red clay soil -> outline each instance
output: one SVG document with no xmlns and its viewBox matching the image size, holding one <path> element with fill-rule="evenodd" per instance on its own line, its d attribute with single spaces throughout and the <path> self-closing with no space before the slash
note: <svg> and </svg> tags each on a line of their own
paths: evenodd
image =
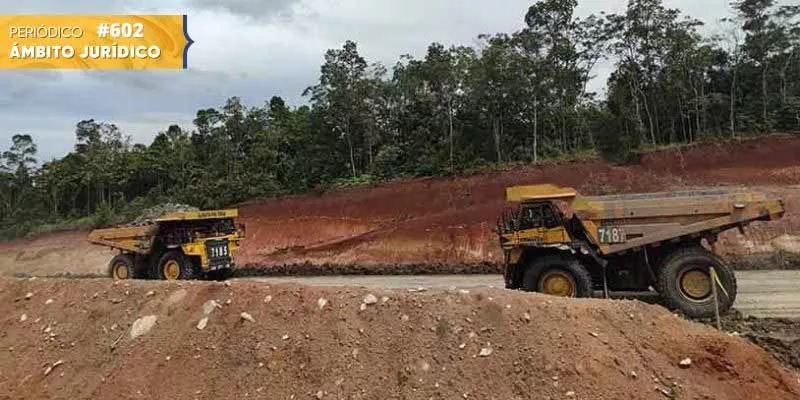
<svg viewBox="0 0 800 400">
<path fill-rule="evenodd" d="M 778 222 L 753 224 L 749 240 L 732 231 L 723 236 L 718 251 L 726 255 L 740 255 L 773 251 L 770 240 L 780 235 L 800 232 L 800 187 L 788 187 L 800 183 L 800 139 L 796 136 L 773 136 L 766 138 L 720 145 L 707 144 L 646 154 L 634 165 L 616 166 L 597 160 L 520 167 L 503 171 L 456 178 L 417 179 L 330 192 L 249 202 L 240 206 L 241 220 L 247 224 L 248 237 L 240 258 L 244 264 L 275 265 L 291 263 L 374 264 L 438 263 L 461 264 L 501 261 L 501 255 L 492 228 L 504 205 L 504 191 L 507 186 L 522 184 L 551 183 L 574 187 L 586 195 L 615 193 L 646 192 L 717 186 L 764 186 L 787 201 L 788 216 Z"/>
<path fill-rule="evenodd" d="M 501 257 L 496 235 L 491 230 L 504 206 L 504 191 L 507 186 L 522 184 L 551 183 L 574 187 L 584 194 L 644 192 L 724 186 L 750 186 L 769 191 L 786 200 L 788 213 L 779 221 L 753 224 L 745 238 L 734 230 L 723 234 L 717 250 L 736 264 L 754 268 L 775 268 L 786 262 L 784 247 L 778 253 L 772 240 L 782 235 L 797 237 L 800 233 L 800 136 L 776 135 L 759 139 L 721 144 L 705 144 L 643 154 L 636 163 L 620 166 L 594 160 L 514 167 L 507 170 L 454 178 L 432 178 L 397 181 L 385 184 L 279 198 L 255 200 L 239 205 L 241 220 L 247 227 L 247 236 L 239 257 L 239 265 L 278 270 L 320 272 L 371 268 L 378 272 L 418 270 L 417 266 L 442 266 L 444 272 L 462 272 L 494 270 Z M 105 274 L 106 264 L 113 253 L 99 246 L 89 245 L 85 240 L 86 232 L 69 232 L 41 236 L 31 239 L 0 243 L 0 276 L 27 273 L 36 275 L 71 274 Z"/>
<path fill-rule="evenodd" d="M 685 321 L 657 306 L 631 301 L 573 300 L 499 290 L 410 292 L 404 291 L 374 291 L 373 303 L 365 304 L 368 294 L 364 289 L 275 286 L 239 281 L 224 284 L 203 282 L 167 283 L 142 281 L 116 284 L 109 280 L 0 280 L 0 399 L 532 399 L 800 399 L 800 375 L 784 369 L 770 355 L 742 338 L 721 334 L 706 325 Z M 132 326 L 154 320 L 149 330 L 134 338 Z M 214 299 L 220 305 L 206 310 L 203 306 Z M 197 325 L 204 316 L 208 318 L 202 331 Z M 678 365 L 688 357 L 692 365 Z"/>
</svg>

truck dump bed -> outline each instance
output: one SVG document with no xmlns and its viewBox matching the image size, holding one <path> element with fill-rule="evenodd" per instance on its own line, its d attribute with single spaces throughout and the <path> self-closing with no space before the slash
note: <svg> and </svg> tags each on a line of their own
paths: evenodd
<svg viewBox="0 0 800 400">
<path fill-rule="evenodd" d="M 715 234 L 728 229 L 744 226 L 753 221 L 778 219 L 785 213 L 782 200 L 769 198 L 763 193 L 733 189 L 724 189 L 584 197 L 579 195 L 574 189 L 548 185 L 514 187 L 507 190 L 507 199 L 511 202 L 558 200 L 564 201 L 579 219 L 592 240 L 598 245 L 601 254 L 614 254 L 642 246 L 692 236 L 698 237 Z M 614 238 L 603 237 L 612 230 Z"/>
</svg>

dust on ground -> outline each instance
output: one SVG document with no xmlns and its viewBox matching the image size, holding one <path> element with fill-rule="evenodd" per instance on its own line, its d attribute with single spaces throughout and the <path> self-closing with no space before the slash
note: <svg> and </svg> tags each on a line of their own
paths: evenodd
<svg viewBox="0 0 800 400">
<path fill-rule="evenodd" d="M 578 399 L 593 398 L 660 399 L 796 399 L 800 394 L 799 375 L 782 368 L 775 359 L 743 338 L 722 334 L 705 325 L 685 321 L 657 306 L 626 300 L 563 299 L 491 289 L 422 291 L 310 287 L 290 285 L 269 286 L 255 282 L 164 282 L 92 280 L 0 279 L 0 398 L 17 399 L 131 398 L 380 399 Z"/>
<path fill-rule="evenodd" d="M 107 247 L 90 244 L 87 239 L 89 231 L 63 231 L 5 242 L 0 241 L 0 276 L 12 276 L 18 274 L 28 274 L 38 276 L 53 276 L 61 274 L 94 275 L 109 276 L 108 269 L 109 262 L 118 252 Z"/>
</svg>

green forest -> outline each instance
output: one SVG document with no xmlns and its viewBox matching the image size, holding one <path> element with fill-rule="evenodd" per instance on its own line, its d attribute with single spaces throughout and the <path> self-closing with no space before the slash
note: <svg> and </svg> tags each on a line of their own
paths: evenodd
<svg viewBox="0 0 800 400">
<path fill-rule="evenodd" d="M 190 132 L 172 124 L 147 144 L 133 143 L 113 121 L 82 120 L 74 126 L 75 149 L 63 158 L 45 162 L 38 160 L 36 142 L 22 132 L 0 147 L 0 237 L 7 238 L 71 226 L 95 226 L 122 221 L 148 206 L 174 201 L 202 208 L 224 207 L 249 198 L 296 193 L 405 177 L 457 174 L 512 162 L 530 162 L 596 155 L 623 163 L 631 153 L 663 146 L 735 139 L 778 131 L 800 131 L 800 6 L 782 5 L 773 0 L 743 0 L 732 4 L 735 13 L 721 21 L 700 21 L 663 5 L 661 0 L 630 0 L 624 13 L 576 17 L 577 0 L 542 0 L 519 13 L 528 27 L 513 33 L 481 34 L 478 47 L 462 47 L 431 43 L 423 59 L 404 55 L 391 67 L 365 60 L 352 40 L 326 52 L 319 76 L 303 93 L 305 104 L 292 108 L 277 96 L 258 106 L 247 105 L 234 96 L 220 107 L 198 110 Z M 600 64 L 614 66 L 602 95 L 587 90 Z"/>
</svg>

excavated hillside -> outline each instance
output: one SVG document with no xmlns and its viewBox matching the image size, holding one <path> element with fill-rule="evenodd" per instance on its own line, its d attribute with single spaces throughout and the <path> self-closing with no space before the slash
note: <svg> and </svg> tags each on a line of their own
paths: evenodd
<svg viewBox="0 0 800 400">
<path fill-rule="evenodd" d="M 247 235 L 239 259 L 240 265 L 300 273 L 349 272 L 356 270 L 378 272 L 444 272 L 495 271 L 501 256 L 495 235 L 491 230 L 504 205 L 504 188 L 520 184 L 553 183 L 576 188 L 586 195 L 616 193 L 645 192 L 726 186 L 749 187 L 770 192 L 785 199 L 788 214 L 779 221 L 753 224 L 745 238 L 735 230 L 723 234 L 717 250 L 740 268 L 783 268 L 800 265 L 800 139 L 797 135 L 776 135 L 758 139 L 720 144 L 707 144 L 645 153 L 636 163 L 620 166 L 594 160 L 513 167 L 502 171 L 452 178 L 436 178 L 405 180 L 376 185 L 271 199 L 258 199 L 239 205 L 241 220 L 247 227 Z M 20 273 L 51 275 L 68 272 L 72 274 L 104 274 L 107 261 L 115 254 L 110 250 L 88 244 L 85 239 L 87 232 L 60 232 L 22 240 L 0 243 L 0 276 Z"/>
<path fill-rule="evenodd" d="M 769 354 L 742 338 L 722 334 L 705 325 L 685 321 L 659 307 L 638 302 L 565 299 L 493 289 L 369 292 L 364 289 L 273 286 L 245 281 L 168 283 L 141 281 L 114 283 L 110 280 L 0 279 L 0 399 L 557 399 L 800 399 L 800 375 L 781 368 Z"/>
</svg>

